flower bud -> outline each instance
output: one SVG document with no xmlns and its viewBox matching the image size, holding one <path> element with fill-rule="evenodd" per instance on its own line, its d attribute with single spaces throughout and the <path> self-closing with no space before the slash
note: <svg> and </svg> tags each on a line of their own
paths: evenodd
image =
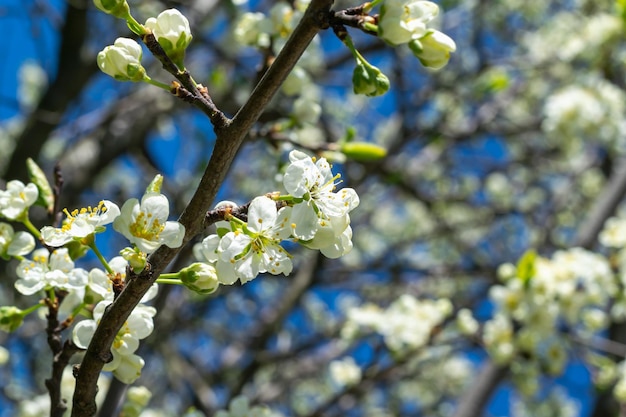
<svg viewBox="0 0 626 417">
<path fill-rule="evenodd" d="M 153 34 L 165 52 L 179 68 L 184 68 L 183 62 L 186 50 L 192 39 L 189 23 L 187 18 L 176 9 L 169 9 L 162 12 L 155 18 L 150 18 L 146 21 L 145 26 L 151 29 Z"/>
<path fill-rule="evenodd" d="M 141 64 L 142 52 L 142 48 L 136 41 L 126 38 L 116 38 L 114 45 L 110 45 L 104 48 L 97 56 L 97 63 L 102 72 L 120 81 L 142 81 L 147 77 L 144 68 Z"/>
<path fill-rule="evenodd" d="M 24 315 L 22 310 L 14 306 L 2 306 L 0 309 L 0 330 L 7 332 L 12 332 L 21 326 L 23 319 Z"/>
<path fill-rule="evenodd" d="M 106 13 L 114 16 L 120 18 L 124 18 L 129 15 L 129 6 L 126 0 L 94 0 L 94 5 L 100 10 Z"/>
<path fill-rule="evenodd" d="M 388 78 L 376 67 L 369 65 L 365 65 L 361 62 L 358 62 L 353 73 L 353 89 L 355 94 L 364 94 L 368 96 L 376 96 L 381 95 L 387 92 L 390 84 Z"/>
<path fill-rule="evenodd" d="M 364 142 L 348 142 L 341 145 L 341 152 L 344 154 L 350 159 L 363 162 L 374 161 L 384 158 L 387 153 L 386 149 L 376 144 Z"/>
<path fill-rule="evenodd" d="M 216 291 L 219 285 L 216 269 L 213 265 L 205 263 L 198 262 L 192 264 L 188 267 L 182 269 L 179 273 L 180 279 L 185 286 L 193 291 L 203 294 L 210 294 Z"/>
<path fill-rule="evenodd" d="M 120 251 L 120 254 L 129 264 L 134 273 L 138 273 L 142 271 L 145 266 L 147 261 L 147 257 L 146 253 L 141 252 L 138 248 L 134 248 L 126 247 Z"/>
<path fill-rule="evenodd" d="M 434 30 L 418 40 L 411 41 L 408 45 L 415 55 L 425 67 L 436 69 L 441 69 L 447 64 L 450 58 L 450 53 L 456 51 L 456 44 L 448 35 L 436 30 Z"/>
<path fill-rule="evenodd" d="M 37 201 L 35 204 L 43 206 L 47 209 L 48 213 L 52 213 L 54 202 L 54 195 L 52 189 L 44 172 L 33 159 L 27 157 L 26 164 L 31 182 L 37 186 L 39 193 Z"/>
</svg>

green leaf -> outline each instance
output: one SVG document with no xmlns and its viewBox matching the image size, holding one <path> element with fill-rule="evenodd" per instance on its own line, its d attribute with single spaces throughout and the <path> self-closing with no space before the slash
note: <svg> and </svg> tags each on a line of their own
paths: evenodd
<svg viewBox="0 0 626 417">
<path fill-rule="evenodd" d="M 536 273 L 535 262 L 537 255 L 536 251 L 533 249 L 528 249 L 522 256 L 518 262 L 517 267 L 517 275 L 522 282 L 526 285 L 530 282 Z"/>
<path fill-rule="evenodd" d="M 42 170 L 32 158 L 27 158 L 26 163 L 29 174 L 30 181 L 36 185 L 39 191 L 39 195 L 35 205 L 45 207 L 48 213 L 52 213 L 54 206 L 54 194 L 46 176 Z"/>
</svg>

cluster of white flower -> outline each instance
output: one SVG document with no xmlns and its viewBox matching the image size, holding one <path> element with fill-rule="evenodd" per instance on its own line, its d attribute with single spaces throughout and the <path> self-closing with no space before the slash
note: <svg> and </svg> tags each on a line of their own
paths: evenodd
<svg viewBox="0 0 626 417">
<path fill-rule="evenodd" d="M 274 123 L 273 130 L 281 128 L 281 133 L 287 134 L 291 140 L 305 146 L 313 148 L 319 146 L 324 139 L 323 132 L 316 126 L 322 111 L 321 100 L 322 94 L 319 87 L 313 82 L 312 74 L 319 69 L 319 41 L 315 39 L 282 85 L 281 90 L 284 95 L 294 97 L 290 118 L 279 123 Z M 309 2 L 305 1 L 297 1 L 292 4 L 280 1 L 275 3 L 266 14 L 259 12 L 245 12 L 240 15 L 233 28 L 233 38 L 237 45 L 257 48 L 270 51 L 276 55 L 283 47 L 287 38 L 291 33 L 302 16 Z"/>
<path fill-rule="evenodd" d="M 568 11 L 552 15 L 549 25 L 543 25 L 535 32 L 525 33 L 521 42 L 529 52 L 529 58 L 536 63 L 549 63 L 553 65 L 556 59 L 567 62 L 585 55 L 596 56 L 599 48 L 611 48 L 613 42 L 619 41 L 621 36 L 623 23 L 618 15 L 603 13 L 591 15 Z"/>
<path fill-rule="evenodd" d="M 102 258 L 104 269 L 95 268 L 90 271 L 77 267 L 66 244 L 75 243 L 89 247 L 101 256 L 95 244 L 95 234 L 103 232 L 106 225 L 113 223 L 114 228 L 137 246 L 135 250 L 127 249 L 133 256 L 143 251 L 149 254 L 163 244 L 173 247 L 180 247 L 185 229 L 179 223 L 167 221 L 169 210 L 167 198 L 159 193 L 162 177 L 157 176 L 144 195 L 141 204 L 135 199 L 127 201 L 121 211 L 115 204 L 109 201 L 102 201 L 95 207 L 89 207 L 71 212 L 65 210 L 66 218 L 60 228 L 44 226 L 39 233 L 28 221 L 28 209 L 37 200 L 38 188 L 32 183 L 25 185 L 16 181 L 11 182 L 7 190 L 0 192 L 6 198 L 0 198 L 0 214 L 11 220 L 19 220 L 32 231 L 15 233 L 9 223 L 0 223 L 0 246 L 4 257 L 15 257 L 21 261 L 17 267 L 16 290 L 25 295 L 32 295 L 44 291 L 49 295 L 58 289 L 65 292 L 60 312 L 73 316 L 88 304 L 96 304 L 92 319 L 80 321 L 74 328 L 73 339 L 77 347 L 86 348 L 105 309 L 114 299 L 113 281 L 124 282 L 128 261 L 120 256 L 107 261 Z M 139 375 L 144 361 L 134 353 L 140 341 L 151 333 L 153 327 L 152 318 L 156 312 L 153 308 L 141 305 L 136 308 L 119 333 L 113 346 L 113 360 L 105 366 L 105 370 L 112 371 L 117 378 L 126 383 L 132 383 Z M 14 308 L 3 308 L 0 314 L 0 327 L 4 330 L 11 331 L 19 327 L 24 316 L 42 304 L 36 304 L 35 308 L 24 311 Z M 43 248 L 35 249 L 35 239 L 33 234 L 54 251 Z M 141 302 L 146 302 L 156 295 L 157 287 L 155 284 Z M 29 258 L 23 257 L 32 252 Z"/>
<path fill-rule="evenodd" d="M 626 109 L 626 97 L 621 89 L 599 77 L 590 77 L 581 84 L 566 87 L 549 96 L 544 107 L 545 118 L 542 126 L 548 135 L 561 143 L 565 142 L 571 153 L 579 152 L 584 140 L 600 141 L 611 146 L 614 150 L 622 153 L 626 152 L 626 143 L 622 139 L 626 131 L 626 125 L 623 121 L 622 115 Z"/>
<path fill-rule="evenodd" d="M 168 56 L 180 69 L 184 68 L 183 62 L 186 50 L 192 39 L 188 19 L 176 9 L 168 9 L 159 14 L 156 18 L 152 17 L 148 19 L 144 25 L 139 25 L 128 13 L 126 17 L 130 27 L 135 29 L 136 33 L 143 34 L 151 33 Z M 119 81 L 150 82 L 161 87 L 169 88 L 152 81 L 141 63 L 143 53 L 141 45 L 131 38 L 117 38 L 113 44 L 106 47 L 97 55 L 97 62 L 100 70 Z M 108 12 L 106 8 L 100 7 L 103 11 Z"/>
<path fill-rule="evenodd" d="M 156 309 L 140 304 L 134 309 L 122 328 L 118 333 L 112 346 L 112 360 L 104 365 L 103 371 L 112 371 L 114 376 L 123 383 L 129 384 L 135 381 L 141 374 L 141 370 L 146 362 L 134 352 L 139 348 L 139 341 L 150 335 L 154 329 L 153 318 L 156 313 Z M 93 319 L 80 321 L 74 328 L 72 341 L 80 348 L 86 349 L 89 344 L 106 308 L 112 301 L 112 297 L 99 302 L 93 309 Z M 156 294 L 156 290 L 151 289 L 149 297 L 144 297 L 143 301 L 147 301 Z"/>
<path fill-rule="evenodd" d="M 229 285 L 239 280 L 244 283 L 253 279 L 260 273 L 283 274 L 288 275 L 292 269 L 291 255 L 280 245 L 282 241 L 291 238 L 303 246 L 319 250 L 327 257 L 338 258 L 352 249 L 352 240 L 349 212 L 359 205 L 359 197 L 352 188 L 344 188 L 335 193 L 338 175 L 333 175 L 330 164 L 323 157 L 316 161 L 302 152 L 295 150 L 289 154 L 290 163 L 284 175 L 284 186 L 291 195 L 274 197 L 287 204 L 278 208 L 275 200 L 266 196 L 256 197 L 248 206 L 247 223 L 231 215 L 226 226 L 218 229 L 218 234 L 209 235 L 195 247 L 196 258 L 214 266 L 220 283 Z"/>
<path fill-rule="evenodd" d="M 619 292 L 619 284 L 606 257 L 580 248 L 573 248 L 565 251 L 558 251 L 550 258 L 543 258 L 530 251 L 523 256 L 517 266 L 505 264 L 500 267 L 499 275 L 505 284 L 493 286 L 490 291 L 490 297 L 495 304 L 495 315 L 484 324 L 483 341 L 488 351 L 496 362 L 509 363 L 515 358 L 524 358 L 523 365 L 513 369 L 525 375 L 516 379 L 522 384 L 519 388 L 527 394 L 533 394 L 538 387 L 537 377 L 541 374 L 540 368 L 555 376 L 561 373 L 568 359 L 567 345 L 564 332 L 584 339 L 606 328 L 609 321 L 609 312 L 604 309 Z"/>
<path fill-rule="evenodd" d="M 452 313 L 453 308 L 451 303 L 448 299 L 428 300 L 419 300 L 410 295 L 406 294 L 395 300 L 387 309 L 381 309 L 378 305 L 368 304 L 350 309 L 347 314 L 347 320 L 342 331 L 342 335 L 347 338 L 351 338 L 362 328 L 374 331 L 383 336 L 385 343 L 390 350 L 397 351 L 402 351 L 406 349 L 415 349 L 425 346 L 431 338 L 433 329 L 443 323 L 446 318 Z"/>
<path fill-rule="evenodd" d="M 163 245 L 176 249 L 183 243 L 185 227 L 176 221 L 169 221 L 169 201 L 160 191 L 164 177 L 157 175 L 147 188 L 141 200 L 131 198 L 120 209 L 114 202 L 103 200 L 95 206 L 64 212 L 66 217 L 60 227 L 45 226 L 39 232 L 30 222 L 28 214 L 30 207 L 38 201 L 39 193 L 48 194 L 51 188 L 44 178 L 26 185 L 17 181 L 9 182 L 7 190 L 0 191 L 0 215 L 25 225 L 29 231 L 16 233 L 10 224 L 0 222 L 0 253 L 2 257 L 19 259 L 15 289 L 26 296 L 42 293 L 52 299 L 62 290 L 63 300 L 59 311 L 67 316 L 70 322 L 94 306 L 88 317 L 74 325 L 72 339 L 77 347 L 87 348 L 105 311 L 124 284 L 128 269 L 138 273 L 145 267 L 147 256 Z M 231 215 L 220 222 L 219 234 L 208 236 L 195 250 L 204 261 L 195 263 L 175 273 L 161 274 L 156 283 L 184 285 L 193 291 L 206 294 L 213 292 L 222 284 L 231 284 L 239 279 L 243 283 L 253 279 L 260 273 L 289 274 L 292 269 L 291 255 L 280 245 L 283 240 L 291 239 L 307 247 L 319 250 L 328 257 L 336 258 L 350 251 L 352 232 L 349 213 L 360 203 L 356 193 L 351 187 L 335 191 L 340 175 L 333 175 L 330 164 L 323 158 L 316 160 L 295 149 L 289 155 L 290 163 L 284 174 L 284 186 L 290 194 L 282 195 L 275 193 L 253 199 L 246 212 L 247 222 Z M 130 383 L 138 378 L 145 362 L 135 354 L 141 340 L 152 332 L 155 309 L 144 304 L 156 295 L 157 285 L 153 285 L 130 315 L 117 335 L 112 347 L 112 360 L 103 367 L 124 383 Z M 120 255 L 107 261 L 96 246 L 96 235 L 104 231 L 109 224 L 132 243 L 132 247 L 121 249 Z M 40 302 L 26 311 L 10 306 L 0 308 L 0 329 L 11 332 L 20 326 L 24 317 L 45 304 Z M 90 248 L 104 265 L 89 271 L 75 266 L 75 260 Z M 48 248 L 35 249 L 36 238 L 42 241 Z"/>
<path fill-rule="evenodd" d="M 617 216 L 609 218 L 605 223 L 603 229 L 599 235 L 599 242 L 610 250 L 612 263 L 616 269 L 616 280 L 621 289 L 626 288 L 626 216 L 623 210 Z M 626 402 L 626 361 L 621 361 L 616 365 L 611 361 L 607 359 L 599 362 L 599 383 L 605 386 L 609 386 L 614 383 L 614 395 L 621 402 Z M 613 301 L 611 309 L 611 315 L 614 320 L 623 322 L 626 318 L 626 291 L 620 290 Z"/>
</svg>

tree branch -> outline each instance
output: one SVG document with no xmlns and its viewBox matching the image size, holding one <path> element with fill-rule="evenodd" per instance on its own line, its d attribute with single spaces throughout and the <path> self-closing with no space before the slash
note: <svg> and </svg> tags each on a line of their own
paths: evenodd
<svg viewBox="0 0 626 417">
<path fill-rule="evenodd" d="M 250 96 L 249 100 L 229 123 L 215 127 L 217 137 L 215 147 L 207 168 L 195 193 L 179 220 L 186 228 L 183 246 L 202 230 L 204 214 L 214 199 L 236 155 L 248 132 L 279 88 L 313 38 L 320 30 L 328 27 L 328 18 L 332 0 L 313 0 L 283 49 Z M 104 365 L 110 356 L 110 348 L 117 333 L 134 308 L 161 273 L 177 254 L 180 248 L 173 249 L 162 245 L 157 251 L 150 256 L 146 269 L 139 276 L 129 276 L 127 286 L 104 314 L 81 363 L 77 373 L 76 389 L 74 395 L 72 417 L 86 417 L 95 415 L 97 409 L 95 401 L 97 390 L 97 379 Z"/>
</svg>

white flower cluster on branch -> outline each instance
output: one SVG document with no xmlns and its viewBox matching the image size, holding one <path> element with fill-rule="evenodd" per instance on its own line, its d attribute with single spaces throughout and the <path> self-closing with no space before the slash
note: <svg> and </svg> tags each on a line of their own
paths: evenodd
<svg viewBox="0 0 626 417">
<path fill-rule="evenodd" d="M 290 164 L 286 170 L 283 183 L 290 195 L 282 196 L 275 193 L 272 197 L 262 196 L 255 198 L 248 207 L 247 222 L 231 215 L 226 226 L 218 229 L 218 233 L 207 236 L 195 249 L 196 257 L 215 266 L 218 279 L 222 284 L 232 284 L 238 280 L 244 283 L 254 279 L 259 273 L 282 274 L 289 275 L 292 269 L 291 255 L 280 245 L 282 241 L 290 239 L 312 249 L 318 249 L 329 258 L 337 258 L 349 252 L 352 247 L 349 212 L 359 205 L 359 197 L 351 187 L 335 191 L 339 176 L 332 173 L 330 164 L 323 157 L 316 161 L 304 153 L 294 150 L 289 154 Z"/>
</svg>

